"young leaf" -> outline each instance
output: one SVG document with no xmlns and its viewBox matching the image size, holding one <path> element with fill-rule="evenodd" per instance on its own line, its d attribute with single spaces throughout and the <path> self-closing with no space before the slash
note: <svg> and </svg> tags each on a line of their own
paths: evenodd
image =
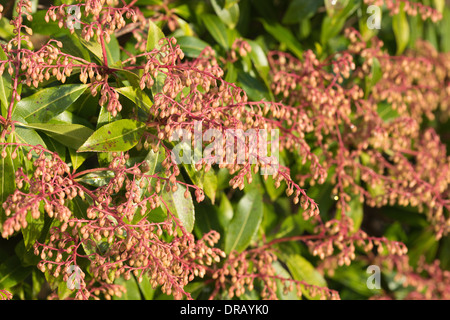
<svg viewBox="0 0 450 320">
<path fill-rule="evenodd" d="M 126 151 L 134 147 L 139 140 L 145 128 L 145 123 L 140 122 L 128 119 L 123 119 L 104 125 L 92 134 L 82 146 L 78 148 L 78 152 L 88 152 L 86 151 L 99 152 Z"/>
<path fill-rule="evenodd" d="M 254 235 L 257 231 L 261 222 L 263 214 L 262 195 L 257 190 L 253 190 L 248 193 L 239 201 L 235 214 L 229 224 L 225 240 L 225 251 L 227 254 L 235 250 L 240 252 L 246 249 L 250 243 Z"/>
</svg>

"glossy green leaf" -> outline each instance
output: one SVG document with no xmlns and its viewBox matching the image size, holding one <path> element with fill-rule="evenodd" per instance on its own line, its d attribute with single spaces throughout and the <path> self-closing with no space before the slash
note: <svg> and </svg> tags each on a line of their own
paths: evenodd
<svg viewBox="0 0 450 320">
<path fill-rule="evenodd" d="M 200 54 L 209 44 L 202 40 L 196 37 L 190 36 L 182 36 L 177 38 L 177 43 L 183 51 L 186 56 L 190 58 L 194 58 L 199 56 Z"/>
<path fill-rule="evenodd" d="M 115 176 L 114 172 L 110 171 L 96 171 L 98 172 L 93 172 L 86 174 L 81 177 L 76 179 L 76 181 L 80 182 L 96 187 L 100 187 L 105 185 Z"/>
<path fill-rule="evenodd" d="M 220 203 L 217 210 L 217 214 L 220 224 L 224 227 L 222 228 L 227 229 L 229 224 L 233 217 L 234 213 L 234 211 L 231 203 L 225 193 L 221 193 L 220 202 Z"/>
<path fill-rule="evenodd" d="M 77 153 L 75 149 L 69 148 L 69 154 L 71 159 L 73 172 L 74 171 L 76 171 L 90 156 L 90 154 L 88 153 Z"/>
<path fill-rule="evenodd" d="M 18 168 L 18 159 L 13 160 L 11 156 L 14 150 L 13 147 L 6 147 L 7 156 L 4 158 L 0 156 L 0 200 L 3 205 L 9 195 L 13 193 L 16 188 L 15 179 L 15 173 Z M 0 225 L 6 220 L 3 207 L 0 207 Z M 12 142 L 14 141 L 12 136 L 10 136 L 7 142 Z M 3 145 L 0 151 L 1 153 L 3 150 Z"/>
<path fill-rule="evenodd" d="M 213 205 L 214 204 L 218 185 L 216 173 L 212 169 L 207 172 L 203 170 L 197 172 L 194 167 L 186 165 L 185 168 L 194 184 L 201 188 L 210 199 Z"/>
<path fill-rule="evenodd" d="M 146 51 L 149 52 L 156 48 L 157 49 L 161 47 L 159 44 L 159 40 L 165 37 L 164 33 L 161 30 L 150 18 L 148 21 L 149 25 L 148 34 L 147 40 Z"/>
<path fill-rule="evenodd" d="M 126 290 L 127 291 L 120 296 L 122 297 L 116 296 L 113 297 L 114 300 L 141 300 L 141 296 L 138 283 L 134 276 L 132 276 L 129 280 L 125 280 L 122 278 L 118 278 L 115 280 L 115 284 L 124 286 Z"/>
<path fill-rule="evenodd" d="M 262 20 L 261 21 L 266 31 L 282 44 L 286 45 L 286 46 L 296 57 L 301 59 L 303 56 L 303 52 L 302 47 L 298 40 L 297 40 L 292 32 L 287 28 L 278 23 L 272 23 Z"/>
<path fill-rule="evenodd" d="M 130 86 L 128 87 L 117 88 L 116 91 L 126 97 L 133 102 L 140 108 L 145 111 L 148 112 L 153 104 L 149 97 L 142 91 L 138 88 Z"/>
<path fill-rule="evenodd" d="M 78 152 L 88 152 L 86 151 L 99 152 L 126 151 L 134 147 L 139 140 L 145 128 L 145 124 L 134 120 L 127 119 L 123 119 L 104 125 L 92 134 L 82 146 L 78 148 Z"/>
<path fill-rule="evenodd" d="M 250 99 L 254 101 L 258 101 L 263 100 L 270 101 L 273 99 L 272 94 L 267 87 L 265 83 L 247 73 L 239 72 L 238 75 L 238 82 L 240 86 L 244 89 Z"/>
<path fill-rule="evenodd" d="M 323 277 L 313 266 L 310 262 L 303 257 L 297 254 L 290 254 L 283 257 L 284 261 L 288 268 L 293 278 L 298 281 L 303 281 L 311 285 L 322 287 L 327 287 L 327 283 Z M 310 299 L 319 299 L 319 296 L 313 297 L 310 295 L 307 289 L 302 289 L 303 294 Z"/>
<path fill-rule="evenodd" d="M 0 77 L 0 96 L 1 110 L 1 114 L 5 116 L 7 113 L 8 108 L 10 103 L 11 87 L 11 77 L 8 72 L 3 72 L 3 73 Z M 2 47 L 0 45 L 0 60 L 4 60 L 2 61 L 8 60 L 8 58 L 4 51 Z"/>
<path fill-rule="evenodd" d="M 258 229 L 262 219 L 263 214 L 262 195 L 257 191 L 255 190 L 246 194 L 239 202 L 233 217 L 229 224 L 225 239 L 225 252 L 228 254 L 234 250 L 241 252 L 247 248 Z"/>
<path fill-rule="evenodd" d="M 187 188 L 183 185 L 178 183 L 177 191 L 173 192 L 171 191 L 167 192 L 164 187 L 161 193 L 162 199 L 165 204 L 166 205 L 162 204 L 163 210 L 166 210 L 180 220 L 183 226 L 188 232 L 192 231 L 194 227 L 195 217 L 195 210 L 191 194 L 189 191 L 187 199 L 184 195 Z"/>
<path fill-rule="evenodd" d="M 120 58 L 120 49 L 119 44 L 115 36 L 111 34 L 109 43 L 104 42 L 105 49 L 107 61 L 110 66 L 115 64 Z M 99 61 L 103 63 L 104 59 L 103 55 L 103 51 L 102 44 L 98 43 L 96 39 L 90 39 L 90 41 L 87 41 L 76 32 L 75 34 L 77 34 L 81 44 L 94 54 L 94 55 Z"/>
<path fill-rule="evenodd" d="M 228 28 L 233 29 L 236 25 L 238 22 L 239 18 L 239 14 L 240 12 L 238 3 L 228 4 L 228 6 L 226 7 L 221 5 L 220 0 L 211 0 L 211 4 L 215 12 L 220 19 L 226 24 Z"/>
<path fill-rule="evenodd" d="M 204 24 L 208 31 L 211 35 L 217 42 L 222 47 L 227 50 L 229 49 L 229 44 L 227 32 L 227 29 L 224 23 L 217 16 L 209 14 L 205 14 L 202 18 Z"/>
<path fill-rule="evenodd" d="M 30 123 L 47 122 L 54 117 L 58 115 L 68 108 L 74 101 L 78 99 L 88 86 L 87 84 L 70 84 L 42 89 L 32 95 L 22 99 L 17 105 L 14 112 L 22 116 L 25 120 L 25 121 Z"/>
<path fill-rule="evenodd" d="M 26 228 L 21 230 L 23 236 L 25 247 L 26 251 L 27 250 L 31 249 L 35 242 L 39 238 L 44 227 L 44 216 L 41 212 L 40 218 L 36 220 L 31 217 L 31 214 L 28 214 L 26 218 L 28 224 Z"/>
<path fill-rule="evenodd" d="M 68 124 L 32 123 L 27 124 L 21 124 L 22 126 L 44 132 L 49 136 L 53 138 L 64 145 L 73 148 L 78 148 L 90 137 L 93 132 L 93 130 L 87 127 L 81 125 L 73 124 Z"/>
<path fill-rule="evenodd" d="M 409 36 L 410 30 L 408 20 L 405 13 L 404 9 L 404 5 L 403 1 L 400 5 L 399 13 L 393 16 L 392 21 L 392 25 L 397 45 L 397 55 L 401 54 L 406 48 L 408 44 L 409 40 Z"/>
<path fill-rule="evenodd" d="M 8 289 L 21 282 L 30 274 L 35 267 L 26 267 L 22 266 L 20 259 L 15 255 L 13 255 L 3 261 L 0 265 L 0 287 L 3 288 Z"/>
</svg>

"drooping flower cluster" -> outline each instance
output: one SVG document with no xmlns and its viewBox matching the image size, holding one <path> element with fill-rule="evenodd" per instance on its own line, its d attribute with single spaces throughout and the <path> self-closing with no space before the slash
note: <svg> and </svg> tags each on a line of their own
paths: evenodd
<svg viewBox="0 0 450 320">
<path fill-rule="evenodd" d="M 127 156 L 118 155 L 112 162 L 108 169 L 113 175 L 108 183 L 93 191 L 76 181 L 77 175 L 71 175 L 68 166 L 56 154 L 39 147 L 26 146 L 33 148 L 28 154 L 29 159 L 37 156 L 33 163 L 35 169 L 30 179 L 20 167 L 16 174 L 16 184 L 19 188 L 4 202 L 3 207 L 8 218 L 3 225 L 2 236 L 6 238 L 15 232 L 28 226 L 27 217 L 31 211 L 32 221 L 40 218 L 39 206 L 43 205 L 46 214 L 58 222 L 51 228 L 49 241 L 45 243 L 35 242 L 35 254 L 42 257 L 38 267 L 42 272 L 49 271 L 53 277 L 68 281 L 70 266 L 77 266 L 82 258 L 90 259 L 89 271 L 97 282 L 85 283 L 85 273 L 79 272 L 79 289 L 75 298 L 84 299 L 111 291 L 117 294 L 121 289 L 113 284 L 115 279 L 122 276 L 127 280 L 134 274 L 140 283 L 144 277 L 148 278 L 153 287 L 160 286 L 164 292 L 177 298 L 190 295 L 182 289 L 197 276 L 202 277 L 206 274 L 206 266 L 219 262 L 224 256 L 224 252 L 212 247 L 218 242 L 220 235 L 213 231 L 204 235 L 202 239 L 196 241 L 191 233 L 187 232 L 181 222 L 170 210 L 161 194 L 167 192 L 173 192 L 160 187 L 162 181 L 168 185 L 169 179 L 160 177 L 156 174 L 147 175 L 140 170 L 146 165 L 142 163 L 130 168 L 124 167 Z M 167 220 L 153 223 L 143 218 L 151 214 L 152 210 L 161 206 L 167 211 Z M 94 204 L 87 207 L 85 212 L 67 207 L 67 200 L 90 201 Z M 153 191 L 144 197 L 138 181 L 146 180 L 150 187 L 150 180 L 154 181 Z M 125 200 L 112 199 L 111 192 L 120 192 L 123 188 L 126 192 Z"/>
<path fill-rule="evenodd" d="M 411 267 L 408 257 L 390 257 L 381 261 L 377 260 L 376 263 L 380 263 L 390 271 L 395 271 L 394 281 L 395 281 L 408 291 L 408 293 L 404 299 L 407 300 L 448 300 L 450 297 L 450 272 L 441 268 L 439 260 L 436 260 L 431 263 L 426 263 L 424 256 L 420 257 L 416 268 Z M 373 297 L 372 299 L 377 300 L 390 300 L 393 298 L 388 295 L 384 294 Z"/>
<path fill-rule="evenodd" d="M 445 114 L 448 97 L 440 89 L 445 91 L 448 85 L 444 80 L 447 74 L 445 64 L 437 64 L 435 72 L 430 72 L 433 62 L 424 57 L 390 57 L 381 51 L 381 43 L 375 39 L 373 47 L 367 48 L 358 40 L 359 34 L 354 30 L 347 30 L 351 43 L 349 50 L 339 54 L 335 60 L 319 62 L 311 51 L 305 53 L 304 60 L 300 61 L 286 53 L 274 52 L 268 57 L 272 68 L 272 89 L 288 103 L 297 104 L 297 108 L 306 112 L 314 125 L 312 131 L 316 140 L 314 144 L 322 150 L 320 162 L 326 172 L 333 168 L 331 181 L 334 185 L 333 193 L 338 201 L 337 208 L 345 213 L 350 210 L 349 203 L 355 196 L 373 207 L 396 203 L 405 206 L 411 205 L 425 211 L 435 228 L 437 239 L 448 233 L 450 227 L 448 190 L 450 162 L 446 154 L 446 149 L 433 129 L 420 133 L 419 126 L 423 116 L 431 117 L 439 104 L 444 106 Z M 383 77 L 372 89 L 366 86 L 365 91 L 354 83 L 349 87 L 343 81 L 353 69 L 352 76 L 364 78 L 370 68 L 365 63 L 373 60 L 377 51 Z M 386 102 L 393 105 L 399 114 L 385 119 L 378 105 Z M 359 55 L 367 61 L 357 68 L 353 62 L 353 55 Z M 316 178 L 307 173 L 298 177 L 303 181 L 311 183 Z M 421 80 L 428 81 L 426 86 L 421 84 Z M 359 178 L 368 188 L 362 187 Z M 417 67 L 413 72 L 412 64 Z M 431 83 L 437 87 L 427 86 Z"/>
</svg>

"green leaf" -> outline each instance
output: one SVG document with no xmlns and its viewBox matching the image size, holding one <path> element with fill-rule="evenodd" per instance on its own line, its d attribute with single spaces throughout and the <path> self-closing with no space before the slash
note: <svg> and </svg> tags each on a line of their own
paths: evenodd
<svg viewBox="0 0 450 320">
<path fill-rule="evenodd" d="M 404 8 L 404 4 L 402 1 L 400 4 L 399 13 L 393 16 L 392 21 L 392 25 L 397 45 L 397 50 L 396 54 L 399 55 L 403 53 L 407 46 L 409 41 L 410 30 L 409 25 Z"/>
<path fill-rule="evenodd" d="M 128 119 L 123 119 L 104 125 L 92 134 L 82 146 L 78 148 L 78 152 L 88 152 L 86 151 L 99 152 L 126 151 L 134 147 L 139 140 L 145 128 L 145 123 L 140 122 Z"/>
<path fill-rule="evenodd" d="M 321 6 L 323 1 L 319 0 L 294 0 L 291 1 L 287 10 L 283 18 L 282 22 L 286 24 L 292 24 L 300 22 L 305 19 L 312 17 L 316 13 L 317 9 Z"/>
<path fill-rule="evenodd" d="M 303 281 L 311 285 L 322 287 L 327 287 L 327 283 L 323 277 L 313 266 L 310 262 L 303 257 L 297 254 L 288 254 L 283 256 L 284 261 L 290 272 L 293 278 L 298 281 Z M 302 289 L 303 294 L 310 299 L 317 299 L 320 297 L 312 297 L 309 293 L 307 289 Z"/>
<path fill-rule="evenodd" d="M 184 195 L 187 188 L 183 185 L 178 183 L 177 191 L 173 192 L 172 191 L 166 192 L 165 188 L 161 191 L 162 199 L 166 204 L 162 206 L 163 209 L 168 211 L 180 220 L 185 229 L 189 232 L 192 232 L 194 226 L 195 218 L 195 210 L 191 194 L 188 191 L 188 196 L 186 199 Z"/>
<path fill-rule="evenodd" d="M 23 281 L 32 271 L 36 267 L 26 267 L 22 266 L 20 259 L 15 255 L 11 256 L 0 264 L 0 287 L 3 288 L 8 289 L 19 283 L 23 282 Z"/>
<path fill-rule="evenodd" d="M 153 104 L 149 97 L 142 91 L 138 88 L 137 88 L 131 86 L 127 87 L 118 88 L 115 90 L 133 102 L 140 108 L 145 111 L 148 112 Z"/>
<path fill-rule="evenodd" d="M 248 96 L 252 101 L 257 101 L 264 100 L 269 101 L 274 100 L 271 93 L 265 84 L 258 79 L 245 72 L 238 72 L 238 82 L 240 86 L 244 89 Z"/>
<path fill-rule="evenodd" d="M 33 145 L 35 146 L 40 145 L 46 148 L 46 144 L 45 143 L 41 137 L 35 130 L 16 126 L 14 133 L 17 142 L 22 143 Z"/>
<path fill-rule="evenodd" d="M 238 3 L 228 4 L 228 6 L 227 7 L 223 7 L 218 3 L 221 1 L 215 0 L 211 0 L 211 4 L 218 17 L 226 24 L 228 28 L 232 29 L 235 27 L 239 20 L 239 14 L 240 12 Z"/>
<path fill-rule="evenodd" d="M 144 274 L 141 282 L 138 282 L 138 285 L 142 294 L 144 299 L 147 300 L 152 300 L 154 296 L 156 290 L 152 288 L 151 282 L 150 284 L 151 278 L 146 274 Z"/>
<path fill-rule="evenodd" d="M 11 153 L 15 150 L 11 147 L 7 147 L 6 150 L 7 154 L 6 158 L 0 157 L 0 200 L 3 205 L 9 195 L 13 193 L 16 187 L 15 180 L 15 173 L 18 168 L 18 164 L 17 163 L 18 159 L 14 160 L 11 157 Z M 4 211 L 3 207 L 0 207 L 0 225 L 6 220 L 6 216 L 4 215 Z M 8 142 L 12 142 L 14 138 L 12 135 L 8 138 Z M 2 148 L 0 152 L 4 149 Z"/>
<path fill-rule="evenodd" d="M 382 103 L 379 104 L 377 110 L 378 114 L 385 122 L 389 122 L 389 121 L 398 117 L 400 117 L 399 116 L 398 112 L 394 109 L 393 109 L 391 104 L 382 102 Z"/>
<path fill-rule="evenodd" d="M 61 113 L 57 116 L 51 119 L 48 123 L 61 124 L 77 124 L 82 125 L 88 127 L 92 129 L 93 127 L 91 123 L 83 117 L 81 117 L 71 112 L 66 110 Z"/>
<path fill-rule="evenodd" d="M 165 37 L 164 33 L 161 30 L 151 19 L 148 20 L 149 26 L 148 35 L 147 40 L 146 51 L 149 52 L 156 48 L 157 49 L 158 49 L 162 46 L 159 45 L 159 40 Z"/>
<path fill-rule="evenodd" d="M 288 292 L 287 294 L 284 294 L 283 290 L 283 286 L 280 280 L 278 279 L 276 280 L 277 284 L 277 295 L 279 299 L 284 300 L 299 300 L 299 299 L 296 293 L 296 288 L 294 287 L 293 291 Z M 275 270 L 277 276 L 280 276 L 285 279 L 292 279 L 291 275 L 288 272 L 281 264 L 280 262 L 276 261 L 272 263 L 272 264 Z"/>
<path fill-rule="evenodd" d="M 36 220 L 32 218 L 30 214 L 28 214 L 26 218 L 28 225 L 25 229 L 22 229 L 22 233 L 26 250 L 28 251 L 32 247 L 36 240 L 38 240 L 44 227 L 44 216 L 41 212 L 40 218 Z"/>
<path fill-rule="evenodd" d="M 90 156 L 90 154 L 88 153 L 77 153 L 75 149 L 69 148 L 69 154 L 71 159 L 73 171 L 76 171 Z"/>
<path fill-rule="evenodd" d="M 266 21 L 262 20 L 261 21 L 266 31 L 269 33 L 277 40 L 282 44 L 286 45 L 286 47 L 294 53 L 298 58 L 302 59 L 303 53 L 302 47 L 291 31 L 287 28 L 278 23 L 270 23 Z"/>
<path fill-rule="evenodd" d="M 11 86 L 11 77 L 8 72 L 3 72 L 3 73 L 0 77 L 0 96 L 1 110 L 1 114 L 6 115 L 7 113 L 10 102 Z M 8 58 L 4 51 L 2 47 L 0 45 L 0 60 L 4 60 L 2 61 L 8 60 Z"/>
<path fill-rule="evenodd" d="M 21 123 L 20 126 L 25 126 L 23 127 L 34 129 L 45 132 L 49 136 L 66 146 L 73 148 L 78 148 L 90 137 L 93 132 L 93 130 L 87 127 L 81 125 L 75 124 L 52 124 L 48 123 L 44 124 L 38 123 L 33 123 L 25 124 Z"/>
<path fill-rule="evenodd" d="M 366 78 L 366 96 L 367 98 L 372 89 L 381 79 L 383 75 L 381 68 L 381 66 L 379 60 L 375 57 L 373 57 L 371 69 L 371 75 Z"/>
<path fill-rule="evenodd" d="M 345 8 L 335 11 L 325 17 L 322 22 L 320 39 L 322 46 L 326 45 L 330 39 L 334 37 L 340 33 L 346 22 L 348 17 L 354 13 L 360 6 L 361 4 L 359 0 L 351 0 L 349 1 L 345 1 L 347 4 Z"/>
<path fill-rule="evenodd" d="M 209 14 L 205 14 L 202 18 L 206 28 L 211 35 L 217 42 L 217 43 L 225 49 L 228 50 L 229 48 L 228 40 L 227 29 L 225 25 L 220 19 L 220 18 L 214 15 Z"/>
<path fill-rule="evenodd" d="M 225 230 L 227 229 L 229 224 L 233 217 L 234 213 L 232 205 L 225 193 L 221 193 L 220 204 L 217 211 L 218 220 Z"/>
<path fill-rule="evenodd" d="M 31 122 L 35 123 L 40 122 L 47 122 L 67 109 L 74 101 L 78 99 L 88 86 L 87 84 L 71 84 L 54 87 L 46 88 L 38 91 L 34 94 L 28 97 L 24 98 L 19 102 L 18 102 L 14 112 L 22 116 L 26 122 Z"/>
<path fill-rule="evenodd" d="M 109 43 L 104 42 L 107 61 L 110 66 L 114 64 L 120 60 L 120 49 L 119 44 L 115 36 L 111 35 L 110 39 L 111 39 Z M 101 44 L 96 41 L 97 40 L 91 39 L 90 41 L 86 41 L 79 32 L 76 32 L 78 38 L 83 46 L 84 46 L 97 57 L 100 62 L 103 62 L 103 50 Z"/>
<path fill-rule="evenodd" d="M 115 175 L 113 171 L 99 171 L 97 172 L 92 172 L 82 176 L 82 177 L 76 179 L 76 181 L 91 185 L 92 186 L 96 187 L 100 187 L 106 185 Z"/>
<path fill-rule="evenodd" d="M 252 49 L 249 55 L 255 67 L 262 79 L 266 82 L 266 87 L 268 83 L 268 76 L 270 68 L 269 65 L 266 54 L 260 45 L 255 41 L 250 41 L 250 40 L 246 42 L 248 42 Z"/>
<path fill-rule="evenodd" d="M 200 54 L 209 44 L 200 39 L 196 37 L 190 36 L 182 36 L 177 38 L 177 43 L 187 57 L 194 58 L 198 57 Z"/>
<path fill-rule="evenodd" d="M 349 0 L 325 0 L 325 5 L 327 13 L 329 16 L 333 16 L 340 13 L 348 4 L 349 2 Z"/>
<path fill-rule="evenodd" d="M 185 165 L 186 170 L 189 176 L 195 185 L 202 189 L 205 193 L 210 199 L 213 205 L 214 203 L 218 185 L 217 177 L 213 169 L 212 169 L 207 172 L 203 170 L 197 171 L 193 165 Z"/>
<path fill-rule="evenodd" d="M 237 206 L 236 211 L 228 227 L 225 240 L 225 252 L 228 254 L 234 250 L 241 252 L 247 248 L 258 229 L 262 219 L 263 214 L 262 195 L 257 190 L 253 190 L 246 194 L 239 202 Z"/>
<path fill-rule="evenodd" d="M 141 296 L 138 284 L 134 276 L 132 276 L 129 280 L 125 280 L 122 278 L 118 278 L 115 280 L 115 284 L 124 286 L 126 290 L 125 294 L 124 292 L 121 297 L 115 296 L 113 296 L 114 301 L 115 300 L 141 300 Z"/>
</svg>

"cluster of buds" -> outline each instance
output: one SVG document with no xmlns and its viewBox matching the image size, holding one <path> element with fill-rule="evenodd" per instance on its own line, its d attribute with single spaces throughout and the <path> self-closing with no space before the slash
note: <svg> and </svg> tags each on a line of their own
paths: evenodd
<svg viewBox="0 0 450 320">
<path fill-rule="evenodd" d="M 316 227 L 316 232 L 321 236 L 317 239 L 305 241 L 308 246 L 311 253 L 315 256 L 317 256 L 322 260 L 329 258 L 336 262 L 338 266 L 349 266 L 356 257 L 355 249 L 360 248 L 367 253 L 372 251 L 375 247 L 378 254 L 384 254 L 386 252 L 390 255 L 402 256 L 407 254 L 407 248 L 403 243 L 395 241 L 390 241 L 385 238 L 370 237 L 362 230 L 353 231 L 353 220 L 345 215 L 341 220 L 333 219 Z M 337 254 L 335 253 L 336 247 L 339 251 Z"/>
<path fill-rule="evenodd" d="M 234 62 L 238 60 L 237 58 L 237 54 L 241 57 L 245 57 L 249 53 L 250 53 L 252 49 L 249 43 L 242 39 L 236 39 L 233 43 L 231 47 L 230 58 L 231 58 L 231 62 Z"/>
<path fill-rule="evenodd" d="M 375 5 L 381 7 L 384 3 L 392 16 L 399 13 L 403 4 L 403 10 L 409 15 L 414 16 L 419 15 L 423 20 L 430 19 L 435 23 L 443 18 L 442 13 L 435 9 L 429 6 L 424 5 L 419 2 L 414 2 L 407 0 L 364 0 L 364 3 L 368 5 Z"/>
<path fill-rule="evenodd" d="M 223 133 L 229 130 L 263 129 L 267 132 L 276 129 L 286 131 L 285 123 L 301 132 L 298 136 L 281 137 L 280 149 L 299 149 L 304 158 L 312 163 L 312 175 L 321 183 L 326 179 L 326 172 L 320 165 L 318 159 L 311 151 L 304 139 L 304 130 L 310 130 L 313 126 L 306 114 L 300 110 L 279 103 L 249 102 L 245 91 L 233 84 L 227 82 L 222 79 L 224 72 L 218 65 L 211 48 L 206 48 L 199 57 L 191 61 L 180 62 L 184 56 L 175 39 L 162 39 L 159 44 L 161 48 L 144 55 L 147 59 L 141 81 L 141 88 L 149 87 L 156 93 L 150 113 L 161 120 L 156 125 L 158 141 L 171 141 L 176 137 L 180 137 L 187 133 L 187 137 L 195 150 L 196 134 L 195 121 L 201 119 L 202 125 L 200 135 L 210 129 Z M 230 187 L 243 189 L 246 178 L 250 184 L 253 174 L 267 170 L 268 161 L 265 157 L 256 155 L 251 146 L 245 141 L 245 152 L 233 149 L 233 158 L 226 158 L 227 143 L 226 139 L 221 139 L 222 144 L 215 148 L 214 158 L 221 168 L 227 168 L 231 174 L 237 174 L 230 181 Z M 282 181 L 287 181 L 289 195 L 294 195 L 294 202 L 298 204 L 301 195 L 306 196 L 305 192 L 296 185 L 289 176 L 289 170 L 281 166 L 275 174 L 275 187 L 279 187 Z M 195 164 L 198 171 L 203 167 L 208 171 L 212 164 L 211 159 L 203 158 Z M 165 79 L 159 90 L 154 85 L 159 78 Z M 260 161 L 255 164 L 250 162 L 251 157 L 255 157 Z M 305 198 L 314 207 L 318 207 L 311 199 Z M 239 45 L 245 50 L 246 44 L 242 41 Z M 241 162 L 237 161 L 243 154 L 245 159 Z M 273 117 L 274 121 L 269 121 L 267 117 Z M 313 214 L 317 214 L 319 210 L 313 210 Z M 126 63 L 133 61 L 129 59 Z"/>
<path fill-rule="evenodd" d="M 423 256 L 420 257 L 415 268 L 411 266 L 408 256 L 387 256 L 385 257 L 377 257 L 373 263 L 384 267 L 387 272 L 395 272 L 393 280 L 402 285 L 409 293 L 402 299 L 407 300 L 448 300 L 450 297 L 450 271 L 442 269 L 440 260 L 436 260 L 428 264 Z M 393 299 L 386 293 L 371 298 L 377 300 Z"/>
<path fill-rule="evenodd" d="M 45 16 L 45 21 L 58 21 L 59 28 L 68 27 L 72 33 L 75 32 L 74 25 L 70 25 L 68 22 L 76 23 L 83 25 L 81 36 L 87 41 L 89 41 L 96 36 L 99 43 L 104 40 L 108 44 L 110 41 L 111 35 L 119 30 L 124 28 L 127 24 L 125 19 L 128 19 L 135 23 L 146 24 L 144 15 L 135 7 L 127 5 L 118 8 L 119 1 L 103 1 L 92 0 L 76 5 L 71 5 L 63 4 L 59 6 L 51 6 Z M 95 20 L 91 23 L 86 23 L 81 21 L 82 13 L 82 8 L 84 8 L 84 16 L 92 15 Z M 75 17 L 69 17 L 69 15 L 75 15 Z"/>
<path fill-rule="evenodd" d="M 20 167 L 16 173 L 16 184 L 18 188 L 6 200 L 2 205 L 8 218 L 3 225 L 2 236 L 6 238 L 22 228 L 26 228 L 28 224 L 27 217 L 30 212 L 33 219 L 39 219 L 41 213 L 39 208 L 41 203 L 44 202 L 44 209 L 50 218 L 55 218 L 60 221 L 67 221 L 72 213 L 66 205 L 66 200 L 71 200 L 84 192 L 76 187 L 71 179 L 66 176 L 70 171 L 68 165 L 64 162 L 55 154 L 51 154 L 51 158 L 47 158 L 41 148 L 37 147 L 29 151 L 27 155 L 28 160 L 32 159 L 33 153 L 39 155 L 33 163 L 35 170 L 30 178 Z M 14 159 L 16 150 L 10 156 Z"/>
<path fill-rule="evenodd" d="M 261 248 L 256 248 L 239 253 L 233 252 L 229 254 L 228 258 L 222 266 L 213 271 L 212 277 L 215 281 L 215 289 L 209 299 L 213 299 L 221 290 L 226 292 L 228 298 L 239 297 L 243 295 L 246 291 L 254 291 L 254 287 L 261 285 L 261 298 L 275 300 L 279 298 L 277 293 L 281 289 L 285 295 L 293 291 L 300 299 L 305 291 L 312 297 L 318 297 L 322 300 L 328 299 L 335 300 L 339 299 L 339 294 L 335 291 L 330 289 L 309 284 L 305 282 L 283 277 L 279 275 L 275 266 L 278 258 L 272 251 Z"/>
<path fill-rule="evenodd" d="M 3 204 L 7 218 L 3 225 L 2 236 L 8 237 L 22 228 L 28 227 L 29 222 L 40 218 L 41 214 L 40 204 L 49 217 L 56 219 L 51 229 L 48 241 L 44 243 L 36 242 L 34 248 L 35 252 L 41 259 L 38 268 L 43 272 L 48 272 L 53 278 L 71 282 L 72 266 L 77 266 L 80 259 L 89 259 L 89 279 L 86 271 L 76 272 L 77 288 L 76 299 L 98 298 L 102 296 L 106 298 L 122 293 L 121 287 L 114 285 L 115 280 L 122 277 L 126 280 L 134 275 L 140 283 L 144 278 L 154 287 L 161 286 L 162 291 L 179 299 L 190 295 L 182 289 L 196 277 L 204 277 L 209 267 L 219 262 L 225 255 L 222 251 L 214 247 L 220 236 L 217 232 L 211 231 L 198 240 L 184 228 L 183 224 L 173 213 L 161 197 L 163 192 L 174 192 L 175 178 L 181 172 L 170 172 L 171 166 L 165 161 L 166 173 L 169 178 L 146 174 L 145 161 L 130 167 L 125 166 L 129 155 L 116 154 L 108 169 L 115 174 L 106 184 L 94 190 L 87 189 L 77 181 L 77 177 L 83 173 L 72 175 L 67 165 L 57 155 L 39 147 L 33 147 L 27 154 L 28 161 L 33 160 L 34 171 L 30 177 L 20 167 L 16 174 L 16 184 L 18 188 Z M 151 222 L 145 218 L 154 209 L 162 204 L 166 205 L 167 219 L 162 222 Z M 69 203 L 78 198 L 84 200 L 89 197 L 94 203 L 84 211 L 68 209 Z M 124 188 L 126 197 L 123 201 L 112 200 L 111 194 L 120 192 Z M 17 157 L 17 150 L 11 151 L 7 150 L 5 156 Z M 137 223 L 131 224 L 138 212 L 140 216 Z M 162 188 L 161 181 L 166 182 L 169 188 Z M 189 197 L 189 187 L 198 188 L 190 185 L 185 191 Z M 5 148 L 12 148 L 8 143 Z"/>
<path fill-rule="evenodd" d="M 359 33 L 353 29 L 346 29 L 346 35 L 350 41 L 349 51 L 364 58 L 363 66 L 357 72 L 358 77 L 369 76 L 375 59 L 377 59 L 382 77 L 372 89 L 370 100 L 376 103 L 386 101 L 401 115 L 411 117 L 420 123 L 424 116 L 431 120 L 435 118 L 434 112 L 440 107 L 442 113 L 443 121 L 449 117 L 450 94 L 448 76 L 450 72 L 450 55 L 446 53 L 439 53 L 428 42 L 418 41 L 415 50 L 410 50 L 403 56 L 393 57 L 383 50 L 381 41 L 374 37 L 370 47 L 364 42 Z"/>
<path fill-rule="evenodd" d="M 445 196 L 448 189 L 448 172 L 449 162 L 444 146 L 434 131 L 420 132 L 420 124 L 424 116 L 434 120 L 434 113 L 439 105 L 448 105 L 445 88 L 448 71 L 446 60 L 438 62 L 439 54 L 428 51 L 428 56 L 424 57 L 423 50 L 397 59 L 382 51 L 382 43 L 374 38 L 372 47 L 367 47 L 356 30 L 350 29 L 345 32 L 351 42 L 349 49 L 335 57 L 336 61 L 319 62 L 312 52 L 305 52 L 302 62 L 287 53 L 273 52 L 269 54 L 273 82 L 272 89 L 288 103 L 297 103 L 299 111 L 308 111 L 309 121 L 314 124 L 311 130 L 317 140 L 316 144 L 322 151 L 319 164 L 326 170 L 336 167 L 330 181 L 334 184 L 333 193 L 338 201 L 337 208 L 344 214 L 350 210 L 349 201 L 355 196 L 373 207 L 389 204 L 411 205 L 420 208 L 428 208 L 427 216 L 435 227 L 438 239 L 449 232 L 448 201 Z M 367 94 L 357 85 L 347 86 L 339 83 L 341 73 L 347 77 L 352 69 L 353 76 L 363 79 L 369 75 L 374 58 L 378 59 L 383 77 Z M 399 113 L 394 119 L 383 119 L 377 105 L 386 101 Z M 315 184 L 316 178 L 306 172 L 298 177 L 303 183 Z M 357 68 L 350 55 L 358 55 L 364 58 L 362 66 Z M 354 177 L 360 176 L 367 186 L 377 186 L 366 190 Z M 428 156 L 430 148 L 435 150 L 436 155 Z M 418 164 L 417 157 L 428 160 Z M 437 169 L 442 174 L 435 174 Z M 390 156 L 385 155 L 387 149 Z"/>
</svg>

